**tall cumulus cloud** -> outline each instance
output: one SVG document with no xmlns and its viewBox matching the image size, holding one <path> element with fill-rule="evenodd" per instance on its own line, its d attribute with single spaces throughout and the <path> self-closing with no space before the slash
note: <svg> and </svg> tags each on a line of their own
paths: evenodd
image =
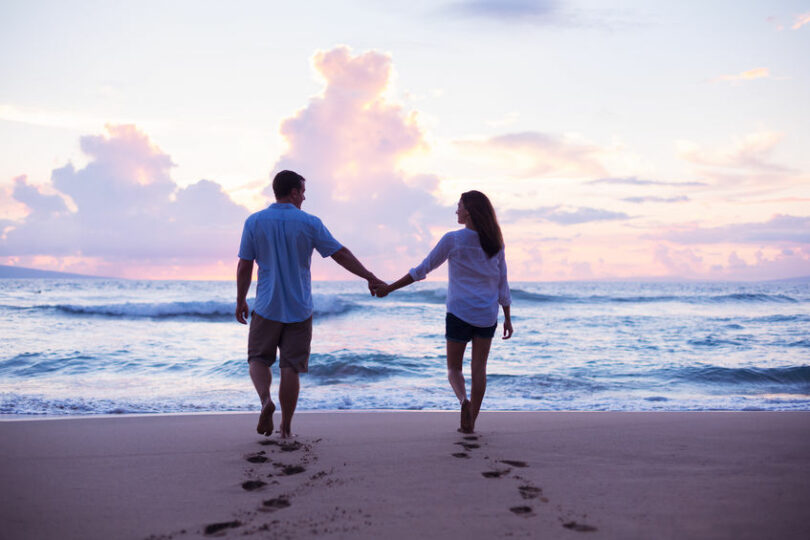
<svg viewBox="0 0 810 540">
<path fill-rule="evenodd" d="M 418 263 L 432 245 L 431 225 L 454 227 L 453 208 L 441 206 L 431 193 L 438 185 L 438 179 L 432 175 L 408 176 L 399 168 L 399 160 L 409 153 L 423 147 L 425 143 L 414 112 L 408 112 L 385 96 L 393 74 L 389 55 L 374 51 L 355 55 L 345 46 L 314 54 L 313 65 L 327 84 L 322 94 L 311 99 L 306 107 L 282 123 L 281 132 L 289 147 L 275 165 L 274 170 L 291 169 L 301 174 L 308 180 L 304 210 L 319 216 L 339 241 L 360 255 L 381 258 L 376 264 L 383 264 L 394 251 Z M 264 193 L 272 198 L 272 190 L 269 185 Z"/>
</svg>

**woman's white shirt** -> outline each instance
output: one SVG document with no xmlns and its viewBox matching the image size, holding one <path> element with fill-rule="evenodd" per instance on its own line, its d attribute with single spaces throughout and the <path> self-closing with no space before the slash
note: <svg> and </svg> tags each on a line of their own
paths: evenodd
<svg viewBox="0 0 810 540">
<path fill-rule="evenodd" d="M 499 305 L 506 306 L 511 305 L 511 296 L 507 279 L 507 270 L 503 248 L 490 259 L 481 247 L 477 231 L 467 228 L 446 233 L 421 264 L 408 272 L 415 281 L 424 280 L 427 274 L 448 260 L 448 272 L 447 311 L 471 325 L 479 327 L 490 327 L 497 323 Z"/>
</svg>

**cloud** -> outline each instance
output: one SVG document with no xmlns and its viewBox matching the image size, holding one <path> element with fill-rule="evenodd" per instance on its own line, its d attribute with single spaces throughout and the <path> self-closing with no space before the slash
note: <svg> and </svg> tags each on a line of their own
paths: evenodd
<svg viewBox="0 0 810 540">
<path fill-rule="evenodd" d="M 669 275 L 685 278 L 695 278 L 701 275 L 704 261 L 702 256 L 689 249 L 674 249 L 662 244 L 655 246 L 653 257 L 654 262 L 664 267 Z"/>
<path fill-rule="evenodd" d="M 649 186 L 647 185 L 666 186 L 688 187 L 705 186 L 706 184 L 702 182 L 671 182 L 648 180 L 640 179 L 636 177 L 616 177 L 612 178 L 603 178 L 590 181 L 586 184 L 603 184 Z"/>
<path fill-rule="evenodd" d="M 490 154 L 517 169 L 515 175 L 523 177 L 570 177 L 597 176 L 607 174 L 599 159 L 604 149 L 597 146 L 579 141 L 569 137 L 564 137 L 538 132 L 520 132 L 501 135 L 482 141 L 458 141 L 456 144 L 464 149 L 470 150 L 481 158 L 483 154 Z"/>
<path fill-rule="evenodd" d="M 532 209 L 515 209 L 504 212 L 503 222 L 512 222 L 524 219 L 531 219 L 548 221 L 562 225 L 573 225 L 591 222 L 600 221 L 623 220 L 630 219 L 630 216 L 622 212 L 615 212 L 607 210 L 583 207 L 572 209 L 568 209 L 557 206 Z"/>
<path fill-rule="evenodd" d="M 554 0 L 467 0 L 456 2 L 447 8 L 451 13 L 474 17 L 506 21 L 511 22 L 524 20 L 541 21 L 553 20 L 557 14 L 559 5 L 558 1 Z"/>
<path fill-rule="evenodd" d="M 794 30 L 797 30 L 806 25 L 810 23 L 810 12 L 798 15 L 796 15 L 794 23 L 791 28 Z"/>
<path fill-rule="evenodd" d="M 32 186 L 27 183 L 27 177 L 23 175 L 14 179 L 14 189 L 12 195 L 14 199 L 24 204 L 30 209 L 32 214 L 43 215 L 61 214 L 68 210 L 65 200 L 60 195 L 46 195 L 41 193 L 38 188 Z"/>
<path fill-rule="evenodd" d="M 732 74 L 722 75 L 713 79 L 714 82 L 725 81 L 736 83 L 737 82 L 749 81 L 759 79 L 764 79 L 771 78 L 770 70 L 767 68 L 759 67 L 736 74 Z"/>
<path fill-rule="evenodd" d="M 772 219 L 763 223 L 749 223 L 735 224 L 719 227 L 711 227 L 705 228 L 697 227 L 667 232 L 662 237 L 670 241 L 681 244 L 708 244 L 719 243 L 742 244 L 810 244 L 810 216 L 775 215 Z"/>
<path fill-rule="evenodd" d="M 737 139 L 729 146 L 725 148 L 704 149 L 699 145 L 690 141 L 680 141 L 676 142 L 678 154 L 681 158 L 693 163 L 705 166 L 751 170 L 761 172 L 781 173 L 790 172 L 789 168 L 771 162 L 771 155 L 776 147 L 783 138 L 783 134 L 778 132 L 767 131 L 749 134 Z"/>
<path fill-rule="evenodd" d="M 686 196 L 665 197 L 649 196 L 642 196 L 638 197 L 627 197 L 622 199 L 623 201 L 632 203 L 641 204 L 648 202 L 667 203 L 672 203 L 687 202 L 691 199 Z"/>
<path fill-rule="evenodd" d="M 810 274 L 810 249 L 804 248 L 773 251 L 766 253 L 761 250 L 744 253 L 732 250 L 719 254 L 713 252 L 711 258 L 697 248 L 676 248 L 660 244 L 654 248 L 654 262 L 665 270 L 668 275 L 679 278 L 702 279 L 723 279 L 755 281 L 801 277 Z"/>
<path fill-rule="evenodd" d="M 321 217 L 337 239 L 359 254 L 375 255 L 386 260 L 395 248 L 415 261 L 425 256 L 432 243 L 431 225 L 453 227 L 455 223 L 454 208 L 440 205 L 431 193 L 438 186 L 438 178 L 431 175 L 408 176 L 399 168 L 399 161 L 411 152 L 426 147 L 415 111 L 405 111 L 402 106 L 387 99 L 385 93 L 391 82 L 392 64 L 390 56 L 374 50 L 354 55 L 347 46 L 314 54 L 313 65 L 326 84 L 322 95 L 311 98 L 307 106 L 282 123 L 281 132 L 289 147 L 275 165 L 274 170 L 291 169 L 307 177 L 307 199 L 303 209 Z M 263 193 L 272 198 L 272 191 L 269 185 Z"/>
<path fill-rule="evenodd" d="M 810 276 L 810 250 L 784 250 L 769 257 L 759 251 L 754 256 L 753 261 L 747 261 L 734 252 L 730 253 L 725 265 L 716 265 L 711 268 L 714 273 L 720 273 L 731 279 L 757 281 L 762 280 L 785 279 Z"/>
<path fill-rule="evenodd" d="M 232 260 L 237 249 L 242 222 L 248 213 L 247 209 L 233 202 L 217 183 L 203 180 L 182 189 L 170 178 L 171 159 L 133 125 L 109 125 L 105 135 L 84 136 L 80 140 L 80 148 L 91 159 L 85 168 L 77 170 L 71 163 L 53 171 L 51 182 L 56 194 L 48 195 L 22 177 L 15 179 L 14 198 L 28 207 L 30 212 L 22 219 L 15 221 L 0 240 L 0 256 L 19 256 L 96 257 L 107 261 L 173 264 L 181 265 L 227 257 Z"/>
</svg>

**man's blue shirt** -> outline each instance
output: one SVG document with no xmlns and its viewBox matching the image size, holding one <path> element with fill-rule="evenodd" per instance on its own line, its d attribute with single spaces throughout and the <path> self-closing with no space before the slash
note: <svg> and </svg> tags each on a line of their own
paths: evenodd
<svg viewBox="0 0 810 540">
<path fill-rule="evenodd" d="M 315 248 L 324 259 L 342 248 L 318 218 L 300 210 L 290 203 L 273 203 L 266 209 L 253 214 L 247 218 L 244 227 L 238 256 L 242 259 L 256 261 L 258 265 L 258 283 L 254 311 L 264 318 L 285 323 L 299 322 L 308 319 L 313 313 L 310 266 L 312 253 Z"/>
</svg>

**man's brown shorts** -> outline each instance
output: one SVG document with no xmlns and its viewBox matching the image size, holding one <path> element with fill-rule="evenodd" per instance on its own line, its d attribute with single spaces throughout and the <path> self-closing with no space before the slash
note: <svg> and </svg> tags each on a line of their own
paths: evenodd
<svg viewBox="0 0 810 540">
<path fill-rule="evenodd" d="M 279 349 L 280 354 L 279 367 L 284 368 L 293 368 L 297 373 L 307 372 L 312 332 L 312 317 L 304 321 L 292 323 L 284 323 L 267 319 L 253 312 L 251 318 L 248 343 L 248 361 L 260 361 L 268 366 L 272 366 L 276 359 L 276 350 Z"/>
</svg>

